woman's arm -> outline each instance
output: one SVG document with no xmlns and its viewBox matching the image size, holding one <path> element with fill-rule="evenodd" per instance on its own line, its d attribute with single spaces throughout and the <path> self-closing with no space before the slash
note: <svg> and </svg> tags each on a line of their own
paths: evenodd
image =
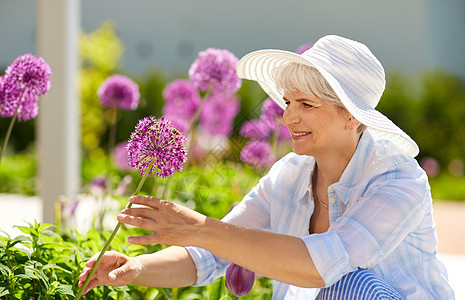
<svg viewBox="0 0 465 300">
<path fill-rule="evenodd" d="M 123 286 L 131 283 L 144 286 L 163 287 L 179 287 L 192 285 L 196 280 L 196 269 L 193 261 L 186 249 L 179 247 L 170 247 L 152 254 L 142 255 L 135 257 L 129 257 L 123 254 L 113 251 L 106 252 L 102 258 L 97 269 L 87 287 L 84 294 L 95 287 L 104 285 L 111 286 Z M 79 277 L 79 288 L 85 282 L 99 254 L 97 252 L 86 264 Z"/>
<path fill-rule="evenodd" d="M 143 208 L 139 207 L 124 209 L 117 219 L 123 223 L 154 231 L 151 235 L 129 238 L 130 243 L 143 244 L 150 244 L 157 243 L 182 246 L 195 246 L 203 248 L 216 255 L 270 278 L 295 285 L 306 287 L 319 287 L 324 286 L 324 282 L 316 269 L 304 243 L 300 238 L 279 234 L 243 228 L 213 219 L 181 206 L 149 196 L 134 196 L 129 200 L 135 204 L 145 205 L 151 208 Z"/>
<path fill-rule="evenodd" d="M 196 281 L 196 268 L 192 259 L 185 248 L 173 246 L 151 254 L 141 255 L 134 258 L 139 262 L 142 267 L 140 274 L 132 283 L 138 285 L 156 287 L 171 287 L 169 288 L 188 286 L 193 285 Z"/>
</svg>

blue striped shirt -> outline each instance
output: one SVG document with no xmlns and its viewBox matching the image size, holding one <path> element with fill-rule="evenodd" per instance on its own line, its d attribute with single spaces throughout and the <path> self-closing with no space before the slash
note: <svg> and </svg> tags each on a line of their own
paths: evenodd
<svg viewBox="0 0 465 300">
<path fill-rule="evenodd" d="M 338 182 L 331 185 L 328 189 L 330 227 L 326 233 L 308 235 L 309 222 L 314 209 L 311 182 L 311 177 L 315 163 L 313 157 L 290 153 L 273 165 L 269 172 L 223 220 L 230 223 L 250 228 L 300 237 L 306 245 L 317 269 L 327 286 L 331 286 L 346 274 L 361 268 L 370 270 L 389 283 L 406 299 L 454 299 L 454 294 L 447 280 L 447 273 L 444 266 L 437 258 L 437 240 L 432 212 L 432 201 L 427 176 L 414 159 L 403 154 L 389 141 L 374 141 L 369 132 L 365 131 L 353 156 Z M 192 247 L 186 247 L 197 266 L 197 285 L 209 284 L 216 278 L 224 274 L 229 262 L 203 249 Z M 302 288 L 275 281 L 273 285 L 273 299 L 313 299 L 320 289 Z"/>
</svg>

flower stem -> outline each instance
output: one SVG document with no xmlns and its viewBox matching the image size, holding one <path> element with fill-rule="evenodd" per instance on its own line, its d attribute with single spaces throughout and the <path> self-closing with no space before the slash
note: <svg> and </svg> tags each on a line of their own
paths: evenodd
<svg viewBox="0 0 465 300">
<path fill-rule="evenodd" d="M 105 178 L 107 190 L 110 197 L 113 193 L 112 170 L 112 160 L 113 150 L 115 145 L 116 137 L 117 126 L 118 116 L 119 112 L 117 107 L 113 107 L 115 108 L 112 108 L 110 124 L 109 141 L 108 139 L 107 152 L 106 161 L 107 167 L 106 178 Z"/>
<path fill-rule="evenodd" d="M 188 130 L 185 137 L 189 137 L 191 134 L 188 146 L 188 155 L 190 155 L 194 145 L 194 135 L 195 131 L 194 130 L 197 126 L 197 122 L 200 116 L 201 111 L 203 107 L 210 92 L 211 91 L 207 91 L 207 92 L 202 99 L 200 104 L 196 111 L 195 111 L 194 115 L 191 120 Z M 190 160 L 187 161 L 190 162 Z"/>
<path fill-rule="evenodd" d="M 0 162 L 1 164 L 1 159 L 3 155 L 5 150 L 10 136 L 12 131 L 12 129 L 17 117 L 19 108 L 22 100 L 25 93 L 25 91 L 24 90 L 18 102 L 18 105 L 16 109 L 15 113 L 12 118 L 9 125 L 5 139 L 0 152 Z"/>
<path fill-rule="evenodd" d="M 90 281 L 97 268 L 98 265 L 103 257 L 104 254 L 108 249 L 112 241 L 116 235 L 122 224 L 119 220 L 110 237 L 105 244 L 96 261 L 92 268 L 92 269 L 86 280 L 82 286 L 78 291 L 78 292 L 75 297 L 75 300 L 77 300 L 81 298 L 82 294 L 86 288 Z M 152 168 L 156 160 L 152 159 L 151 164 L 150 164 L 140 182 L 133 195 L 137 195 L 140 191 Z M 126 208 L 130 208 L 133 204 L 129 202 Z"/>
</svg>

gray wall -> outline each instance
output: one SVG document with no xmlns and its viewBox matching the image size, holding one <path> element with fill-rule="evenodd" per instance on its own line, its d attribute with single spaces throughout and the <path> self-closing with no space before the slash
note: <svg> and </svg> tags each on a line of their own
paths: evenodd
<svg viewBox="0 0 465 300">
<path fill-rule="evenodd" d="M 383 1 L 361 0 L 331 0 L 321 1 L 299 0 L 251 0 L 247 1 L 213 0 L 82 0 L 82 26 L 85 32 L 94 31 L 104 20 L 114 20 L 117 26 L 117 33 L 125 45 L 124 66 L 129 72 L 140 73 L 149 68 L 159 67 L 169 72 L 186 72 L 198 52 L 209 47 L 226 48 L 239 57 L 252 50 L 267 48 L 278 48 L 293 51 L 301 44 L 314 41 L 325 34 L 338 34 L 366 43 L 384 65 L 387 71 L 398 70 L 411 74 L 415 74 L 427 68 L 443 67 L 465 77 L 465 0 L 399 0 Z M 0 66 L 6 66 L 17 56 L 26 52 L 35 52 L 35 0 L 0 0 Z"/>
</svg>

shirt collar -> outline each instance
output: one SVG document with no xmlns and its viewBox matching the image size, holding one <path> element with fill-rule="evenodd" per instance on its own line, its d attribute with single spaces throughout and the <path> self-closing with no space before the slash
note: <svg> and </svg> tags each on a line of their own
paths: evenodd
<svg viewBox="0 0 465 300">
<path fill-rule="evenodd" d="M 356 149 L 352 157 L 344 171 L 339 181 L 333 184 L 332 186 L 345 205 L 351 199 L 357 198 L 361 195 L 356 195 L 356 193 L 364 192 L 354 187 L 363 179 L 363 172 L 359 171 L 366 169 L 366 164 L 370 162 L 369 156 L 373 154 L 374 141 L 370 133 L 366 129 L 362 134 Z"/>
</svg>

